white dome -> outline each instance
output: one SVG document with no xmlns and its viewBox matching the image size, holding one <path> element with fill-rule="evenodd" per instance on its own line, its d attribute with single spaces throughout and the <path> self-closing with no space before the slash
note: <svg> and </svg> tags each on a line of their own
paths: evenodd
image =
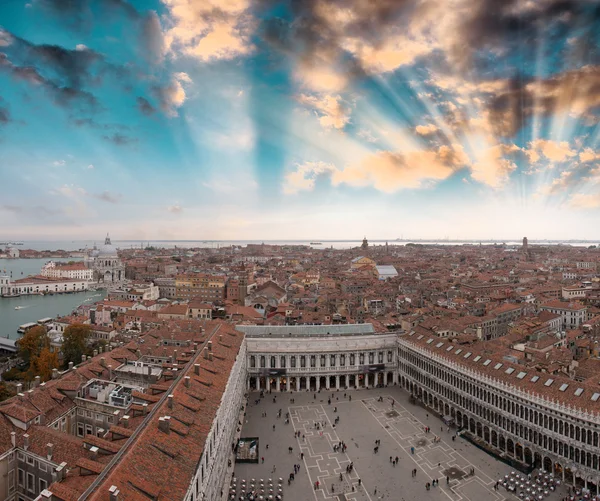
<svg viewBox="0 0 600 501">
<path fill-rule="evenodd" d="M 108 257 L 108 256 L 113 257 L 118 257 L 117 251 L 116 247 L 112 245 L 111 241 L 109 236 L 107 235 L 104 245 L 99 248 L 98 253 L 99 256 Z"/>
</svg>

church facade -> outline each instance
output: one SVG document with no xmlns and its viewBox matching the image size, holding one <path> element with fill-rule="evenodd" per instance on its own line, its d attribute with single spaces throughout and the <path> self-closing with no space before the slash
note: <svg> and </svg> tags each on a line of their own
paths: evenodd
<svg viewBox="0 0 600 501">
<path fill-rule="evenodd" d="M 104 244 L 98 249 L 94 246 L 88 260 L 90 265 L 94 272 L 94 280 L 98 282 L 109 283 L 118 283 L 125 280 L 125 268 L 118 255 L 116 247 L 112 245 L 109 235 L 107 234 Z"/>
</svg>

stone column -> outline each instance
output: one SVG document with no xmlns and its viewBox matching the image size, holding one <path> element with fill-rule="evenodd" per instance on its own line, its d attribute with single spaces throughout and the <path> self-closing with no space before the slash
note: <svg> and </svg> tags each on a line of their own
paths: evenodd
<svg viewBox="0 0 600 501">
<path fill-rule="evenodd" d="M 276 391 L 281 391 L 281 387 L 280 386 L 281 382 L 281 378 L 279 377 L 277 377 L 276 380 Z"/>
<path fill-rule="evenodd" d="M 296 377 L 296 391 L 300 391 L 300 377 Z"/>
<path fill-rule="evenodd" d="M 256 390 L 260 391 L 261 387 L 260 389 L 260 377 L 256 376 L 255 378 L 256 382 Z"/>
<path fill-rule="evenodd" d="M 369 373 L 365 373 L 364 376 L 364 381 L 365 385 L 364 388 L 367 389 L 369 388 Z"/>
<path fill-rule="evenodd" d="M 336 389 L 339 390 L 340 388 L 340 376 L 338 375 L 336 375 Z"/>
<path fill-rule="evenodd" d="M 393 384 L 396 385 L 398 384 L 398 373 L 395 369 L 393 372 Z"/>
<path fill-rule="evenodd" d="M 355 376 L 355 389 L 359 389 L 359 378 L 357 373 Z"/>
<path fill-rule="evenodd" d="M 326 377 L 326 389 L 329 390 L 330 388 L 330 377 L 328 374 Z"/>
<path fill-rule="evenodd" d="M 316 381 L 316 391 L 319 391 L 320 389 L 320 376 L 317 376 L 315 377 Z"/>
<path fill-rule="evenodd" d="M 288 377 L 286 377 L 286 389 L 289 393 L 290 389 L 290 378 Z"/>
</svg>

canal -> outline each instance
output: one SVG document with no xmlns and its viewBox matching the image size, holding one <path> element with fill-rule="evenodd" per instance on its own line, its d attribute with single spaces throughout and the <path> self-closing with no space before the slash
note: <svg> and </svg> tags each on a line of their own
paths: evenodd
<svg viewBox="0 0 600 501">
<path fill-rule="evenodd" d="M 15 339 L 20 337 L 17 330 L 20 325 L 30 322 L 35 322 L 42 318 L 69 315 L 81 304 L 92 304 L 103 299 L 106 294 L 104 290 L 66 294 L 59 294 L 42 296 L 38 295 L 24 296 L 13 298 L 0 298 L 0 337 Z M 9 274 L 15 280 L 31 275 L 39 274 L 42 267 L 48 260 L 44 259 L 0 259 L 0 274 Z M 23 308 L 16 310 L 17 305 Z M 53 261 L 69 261 L 59 259 Z"/>
</svg>

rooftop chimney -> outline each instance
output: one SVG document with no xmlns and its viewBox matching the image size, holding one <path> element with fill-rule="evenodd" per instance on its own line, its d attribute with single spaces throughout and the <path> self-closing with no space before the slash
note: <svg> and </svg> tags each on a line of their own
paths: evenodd
<svg viewBox="0 0 600 501">
<path fill-rule="evenodd" d="M 108 376 L 109 380 L 112 380 L 113 375 L 112 372 L 112 365 L 109 364 L 107 368 L 108 370 Z"/>
<path fill-rule="evenodd" d="M 41 384 L 40 382 L 40 387 L 42 390 L 45 389 L 46 385 L 45 381 L 44 383 L 43 381 Z"/>
<path fill-rule="evenodd" d="M 219 338 L 219 343 L 222 343 L 222 336 L 220 333 Z"/>
<path fill-rule="evenodd" d="M 212 351 L 212 341 L 208 341 L 208 342 L 207 346 L 209 351 Z"/>
<path fill-rule="evenodd" d="M 213 360 L 213 353 L 211 352 L 209 352 L 208 356 L 208 360 L 211 361 Z"/>
<path fill-rule="evenodd" d="M 121 419 L 121 423 L 124 428 L 129 428 L 129 424 L 130 416 L 126 415 L 123 415 Z"/>
<path fill-rule="evenodd" d="M 23 437 L 24 442 L 22 443 L 24 444 L 23 447 L 25 451 L 27 451 L 29 447 L 29 436 L 28 434 L 24 434 Z"/>
<path fill-rule="evenodd" d="M 178 350 L 174 350 L 173 355 L 173 362 L 176 362 L 178 357 Z"/>
<path fill-rule="evenodd" d="M 54 379 L 58 378 L 58 369 L 54 368 L 53 370 L 52 368 L 52 379 Z"/>
<path fill-rule="evenodd" d="M 22 383 L 18 383 L 16 386 L 16 388 L 17 394 L 22 393 L 22 389 L 23 387 Z"/>
<path fill-rule="evenodd" d="M 81 358 L 82 363 L 84 363 L 86 360 L 86 356 L 84 353 Z"/>
<path fill-rule="evenodd" d="M 103 367 L 106 367 L 106 361 L 105 357 L 101 357 L 100 361 L 100 365 Z"/>
<path fill-rule="evenodd" d="M 197 374 L 197 377 L 200 373 L 200 364 L 194 364 L 194 372 L 196 376 Z"/>
<path fill-rule="evenodd" d="M 38 387 L 41 381 L 41 377 L 38 375 L 39 376 L 35 376 L 34 381 L 34 387 Z"/>
<path fill-rule="evenodd" d="M 171 410 L 173 408 L 173 404 L 174 396 L 173 394 L 169 394 L 168 397 L 168 406 Z"/>
<path fill-rule="evenodd" d="M 69 371 L 73 370 L 74 365 L 72 361 L 70 362 L 69 362 L 68 366 L 68 370 L 71 370 Z"/>
<path fill-rule="evenodd" d="M 164 432 L 165 433 L 170 433 L 170 418 L 169 416 L 159 417 L 159 430 Z"/>
<path fill-rule="evenodd" d="M 189 376 L 185 376 L 184 379 L 184 384 L 186 388 L 189 388 L 190 386 L 190 378 Z"/>
<path fill-rule="evenodd" d="M 119 491 L 117 487 L 118 486 L 112 485 L 109 489 L 110 501 L 118 501 L 119 495 Z"/>
<path fill-rule="evenodd" d="M 203 350 L 203 357 L 206 359 L 208 359 L 208 349 L 206 346 Z"/>
<path fill-rule="evenodd" d="M 12 431 L 14 432 L 11 432 L 11 442 L 13 447 L 17 446 L 16 445 L 16 432 Z"/>
<path fill-rule="evenodd" d="M 144 416 L 147 415 L 148 411 L 148 403 L 144 403 L 142 404 L 143 410 L 143 414 Z"/>
<path fill-rule="evenodd" d="M 93 350 L 93 357 L 94 357 L 98 355 L 98 350 Z"/>
<path fill-rule="evenodd" d="M 91 451 L 92 459 L 95 460 L 98 458 L 98 453 L 99 449 L 97 446 L 93 446 L 89 449 L 90 453 Z"/>
<path fill-rule="evenodd" d="M 47 459 L 50 460 L 52 459 L 53 454 L 53 450 L 54 446 L 52 443 L 48 443 L 47 446 Z"/>
</svg>

